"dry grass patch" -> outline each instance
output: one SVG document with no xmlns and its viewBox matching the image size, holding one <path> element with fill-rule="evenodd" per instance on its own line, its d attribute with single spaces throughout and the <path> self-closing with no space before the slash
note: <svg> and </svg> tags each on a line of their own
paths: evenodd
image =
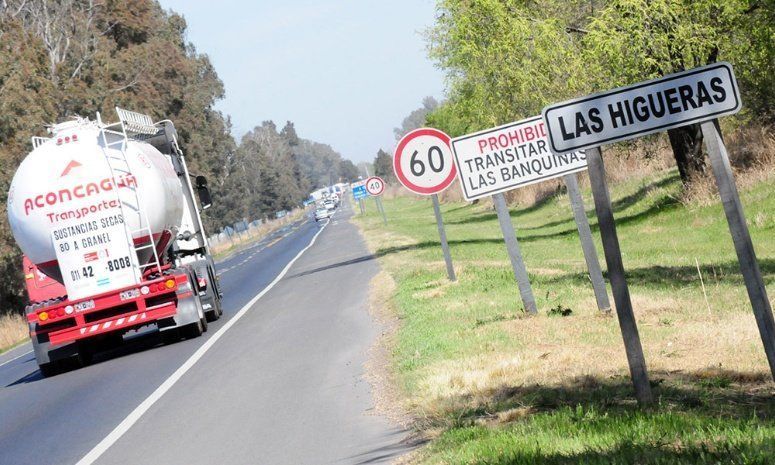
<svg viewBox="0 0 775 465">
<path fill-rule="evenodd" d="M 0 315 L 0 353 L 14 346 L 28 338 L 28 327 L 26 322 L 22 316 L 17 314 L 8 314 L 4 315 Z"/>
</svg>

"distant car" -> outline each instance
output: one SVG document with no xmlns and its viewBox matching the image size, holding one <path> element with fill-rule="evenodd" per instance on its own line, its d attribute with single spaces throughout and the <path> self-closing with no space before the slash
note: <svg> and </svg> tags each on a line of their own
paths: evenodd
<svg viewBox="0 0 775 465">
<path fill-rule="evenodd" d="M 316 222 L 317 222 L 330 217 L 330 213 L 328 209 L 326 208 L 317 208 L 315 212 L 315 218 Z"/>
<path fill-rule="evenodd" d="M 325 208 L 326 208 L 330 211 L 332 211 L 336 209 L 336 205 L 334 201 L 330 200 L 326 200 L 324 203 Z"/>
</svg>

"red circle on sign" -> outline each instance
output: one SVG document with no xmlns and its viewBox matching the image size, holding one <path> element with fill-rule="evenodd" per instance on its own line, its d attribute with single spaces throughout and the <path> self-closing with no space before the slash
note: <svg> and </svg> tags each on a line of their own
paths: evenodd
<svg viewBox="0 0 775 465">
<path fill-rule="evenodd" d="M 378 196 L 382 194 L 385 188 L 385 184 L 384 180 L 380 177 L 376 176 L 372 176 L 367 179 L 366 184 L 366 188 L 368 193 L 373 196 Z M 379 181 L 379 189 L 372 191 L 370 187 L 372 181 Z"/>
<path fill-rule="evenodd" d="M 393 159 L 393 165 L 394 171 L 399 181 L 408 189 L 416 193 L 427 195 L 435 194 L 444 190 L 453 182 L 457 174 L 457 170 L 452 156 L 449 161 L 453 164 L 449 174 L 440 184 L 429 187 L 418 186 L 410 181 L 403 172 L 401 165 L 401 158 L 405 148 L 413 139 L 424 136 L 434 137 L 440 140 L 447 148 L 451 153 L 450 141 L 450 137 L 442 131 L 432 128 L 420 128 L 407 133 L 400 141 L 395 151 Z"/>
</svg>

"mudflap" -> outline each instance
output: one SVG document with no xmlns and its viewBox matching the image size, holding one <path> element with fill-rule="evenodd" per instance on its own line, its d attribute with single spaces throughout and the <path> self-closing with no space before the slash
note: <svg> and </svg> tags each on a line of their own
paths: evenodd
<svg viewBox="0 0 775 465">
<path fill-rule="evenodd" d="M 178 300 L 177 313 L 173 318 L 175 325 L 164 329 L 161 331 L 184 327 L 189 324 L 195 324 L 204 318 L 204 313 L 199 297 L 192 295 Z"/>
<path fill-rule="evenodd" d="M 41 340 L 41 336 L 34 336 L 32 339 L 32 344 L 38 366 L 63 360 L 74 356 L 78 354 L 78 345 L 74 342 L 62 345 L 59 345 L 53 348 L 51 347 L 51 343 L 46 340 Z"/>
</svg>

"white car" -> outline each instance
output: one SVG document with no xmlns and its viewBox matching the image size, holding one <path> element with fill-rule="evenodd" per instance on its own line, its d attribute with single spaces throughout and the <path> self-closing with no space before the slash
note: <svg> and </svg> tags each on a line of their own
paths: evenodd
<svg viewBox="0 0 775 465">
<path fill-rule="evenodd" d="M 324 203 L 324 207 L 330 211 L 334 211 L 336 208 L 334 201 L 330 200 L 326 200 Z"/>
<path fill-rule="evenodd" d="M 331 214 L 327 208 L 317 208 L 314 215 L 316 222 L 329 218 Z"/>
</svg>

